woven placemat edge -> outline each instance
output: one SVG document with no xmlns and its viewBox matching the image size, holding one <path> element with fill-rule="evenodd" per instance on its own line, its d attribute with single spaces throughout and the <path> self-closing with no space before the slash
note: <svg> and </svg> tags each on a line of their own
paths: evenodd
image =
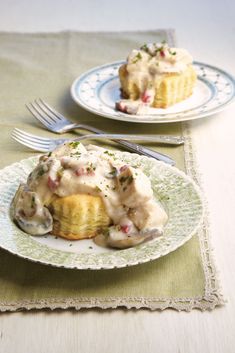
<svg viewBox="0 0 235 353">
<path fill-rule="evenodd" d="M 102 309 L 115 309 L 119 308 L 134 309 L 142 309 L 157 310 L 174 309 L 178 311 L 190 311 L 194 309 L 198 309 L 202 311 L 209 310 L 213 310 L 215 307 L 224 305 L 226 302 L 221 291 L 221 287 L 218 277 L 218 272 L 216 268 L 212 252 L 212 248 L 210 242 L 210 226 L 207 202 L 204 197 L 204 201 L 206 210 L 203 225 L 198 234 L 200 245 L 202 263 L 205 276 L 205 288 L 204 295 L 199 297 L 171 298 L 157 298 L 135 297 L 121 297 L 87 298 L 83 297 L 74 299 L 75 298 L 48 299 L 37 301 L 24 301 L 8 303 L 0 302 L 0 311 L 3 312 L 9 311 L 10 312 L 24 310 L 33 310 L 48 309 L 52 310 L 61 309 L 74 309 L 76 310 L 97 308 Z M 196 152 L 192 142 L 190 127 L 189 123 L 182 124 L 182 133 L 185 138 L 184 151 L 186 172 L 200 187 L 204 196 L 201 178 L 198 165 L 196 159 Z"/>
</svg>

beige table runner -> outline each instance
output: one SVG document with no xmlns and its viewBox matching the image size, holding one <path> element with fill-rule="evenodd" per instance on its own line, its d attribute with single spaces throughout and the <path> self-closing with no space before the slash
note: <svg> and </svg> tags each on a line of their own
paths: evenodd
<svg viewBox="0 0 235 353">
<path fill-rule="evenodd" d="M 54 135 L 44 130 L 30 115 L 23 105 L 39 97 L 43 98 L 72 120 L 86 122 L 111 132 L 161 133 L 178 134 L 184 133 L 187 137 L 185 147 L 170 147 L 156 146 L 157 150 L 167 153 L 176 160 L 178 168 L 184 170 L 198 182 L 197 174 L 188 127 L 183 126 L 179 123 L 167 124 L 137 124 L 114 121 L 96 116 L 77 106 L 70 97 L 69 91 L 72 81 L 87 69 L 109 62 L 124 59 L 132 48 L 138 47 L 144 43 L 167 40 L 171 45 L 174 41 L 174 31 L 160 31 L 117 33 L 84 33 L 66 32 L 54 34 L 26 34 L 0 33 L 0 163 L 2 167 L 35 154 L 10 139 L 10 132 L 16 126 L 37 134 L 54 137 Z M 115 308 L 119 307 L 159 309 L 172 308 L 179 310 L 191 310 L 192 308 L 211 309 L 223 303 L 223 298 L 219 290 L 217 277 L 208 240 L 207 218 L 200 232 L 183 246 L 169 255 L 146 264 L 120 269 L 95 271 L 69 270 L 40 265 L 14 256 L 0 249 L 0 311 L 10 311 L 27 309 L 58 308 L 73 308 L 77 309 L 94 307 L 105 308 Z"/>
</svg>

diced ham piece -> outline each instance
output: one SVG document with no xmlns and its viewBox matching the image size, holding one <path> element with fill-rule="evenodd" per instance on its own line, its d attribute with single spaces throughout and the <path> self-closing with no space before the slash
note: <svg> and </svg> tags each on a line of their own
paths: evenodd
<svg viewBox="0 0 235 353">
<path fill-rule="evenodd" d="M 129 233 L 130 229 L 130 226 L 128 225 L 125 225 L 121 226 L 121 231 L 126 234 Z"/>
<path fill-rule="evenodd" d="M 125 113 L 127 113 L 127 106 L 123 103 L 125 102 L 120 101 L 116 103 L 116 109 Z"/>
<path fill-rule="evenodd" d="M 142 95 L 141 98 L 142 102 L 145 103 L 150 103 L 152 98 L 151 95 L 148 94 L 146 90 Z"/>
<path fill-rule="evenodd" d="M 48 178 L 47 184 L 49 188 L 53 193 L 55 190 L 59 185 L 59 180 L 57 179 L 53 180 L 49 175 Z"/>
<path fill-rule="evenodd" d="M 86 170 L 82 167 L 80 167 L 75 170 L 75 174 L 78 176 L 82 176 L 86 174 L 85 171 Z"/>
<path fill-rule="evenodd" d="M 121 172 L 125 171 L 128 167 L 127 165 L 123 165 L 120 169 L 120 173 Z"/>
</svg>

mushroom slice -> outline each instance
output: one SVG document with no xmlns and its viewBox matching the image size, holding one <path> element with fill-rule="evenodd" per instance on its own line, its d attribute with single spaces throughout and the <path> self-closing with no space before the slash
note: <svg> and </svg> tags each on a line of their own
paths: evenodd
<svg viewBox="0 0 235 353">
<path fill-rule="evenodd" d="M 47 233 L 51 231 L 53 224 L 53 220 L 49 210 L 45 207 L 43 205 L 35 192 L 33 192 L 27 189 L 27 186 L 21 184 L 18 189 L 12 203 L 12 214 L 13 218 L 21 229 L 27 233 L 34 235 L 42 235 Z"/>
</svg>

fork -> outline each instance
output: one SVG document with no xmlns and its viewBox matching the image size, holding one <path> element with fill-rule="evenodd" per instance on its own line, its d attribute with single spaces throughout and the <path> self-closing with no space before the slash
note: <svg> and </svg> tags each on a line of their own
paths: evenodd
<svg viewBox="0 0 235 353">
<path fill-rule="evenodd" d="M 11 137 L 18 142 L 34 150 L 39 151 L 44 153 L 53 151 L 57 146 L 65 142 L 74 141 L 81 141 L 89 139 L 111 139 L 113 140 L 125 138 L 136 140 L 141 140 L 156 141 L 156 135 L 150 135 L 140 136 L 136 135 L 114 134 L 90 134 L 81 136 L 74 139 L 69 139 L 65 138 L 59 139 L 54 139 L 42 137 L 28 133 L 22 130 L 15 128 L 12 132 Z M 154 151 L 156 154 L 155 158 L 159 160 L 163 161 L 174 166 L 175 162 L 171 158 L 166 155 Z"/>
<path fill-rule="evenodd" d="M 55 133 L 61 134 L 75 129 L 80 129 L 99 134 L 105 133 L 106 132 L 86 124 L 74 123 L 70 121 L 61 114 L 59 113 L 44 101 L 42 99 L 38 99 L 33 103 L 26 104 L 26 107 L 34 117 L 38 120 L 49 130 Z M 128 141 L 117 140 L 116 142 L 125 147 L 126 149 L 155 158 L 156 152 L 148 148 L 132 143 Z M 161 135 L 157 135 L 159 142 L 169 144 L 174 144 L 176 145 L 184 143 L 184 138 L 179 136 Z"/>
<path fill-rule="evenodd" d="M 74 123 L 70 121 L 61 114 L 59 113 L 44 101 L 40 97 L 33 103 L 26 104 L 26 107 L 36 119 L 40 121 L 47 129 L 55 133 L 61 134 L 68 132 L 72 130 L 79 129 L 85 130 L 99 134 L 102 133 L 106 133 L 105 131 L 101 130 L 89 125 L 81 123 Z M 159 137 L 159 141 L 169 144 L 180 144 L 184 143 L 184 138 L 179 136 L 165 135 L 156 135 Z"/>
</svg>

